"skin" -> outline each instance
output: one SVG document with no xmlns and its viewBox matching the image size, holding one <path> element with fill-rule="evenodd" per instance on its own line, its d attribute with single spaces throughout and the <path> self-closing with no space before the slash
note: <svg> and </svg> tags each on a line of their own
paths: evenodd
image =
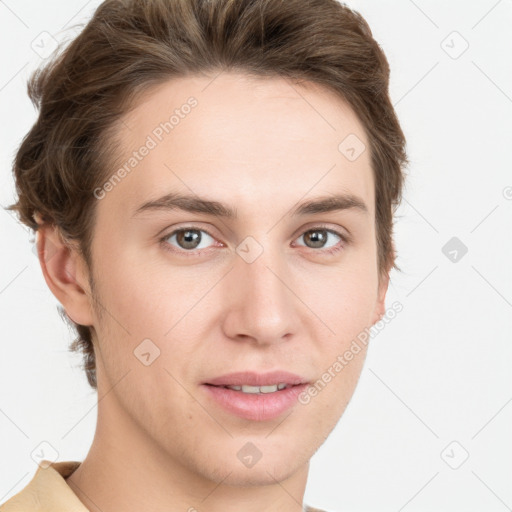
<svg viewBox="0 0 512 512">
<path fill-rule="evenodd" d="M 281 78 L 259 79 L 227 71 L 218 76 L 191 76 L 168 81 L 149 90 L 119 124 L 120 161 L 126 161 L 160 122 L 193 95 L 199 103 L 128 175 L 97 203 L 98 213 L 92 249 L 94 273 L 92 277 L 74 247 L 62 243 L 55 229 L 45 225 L 37 236 L 41 252 L 49 240 L 56 249 L 53 258 L 40 260 L 46 283 L 74 321 L 95 328 L 98 392 L 98 423 L 89 455 L 66 481 L 90 511 L 209 511 L 301 511 L 311 457 L 336 426 L 355 390 L 366 354 L 365 346 L 308 405 L 297 404 L 274 421 L 253 421 L 233 416 L 208 398 L 200 383 L 233 371 L 250 370 L 264 372 L 283 368 L 315 382 L 347 350 L 358 334 L 375 323 L 384 314 L 389 275 L 378 277 L 375 223 L 375 199 L 369 149 L 351 162 L 337 149 L 341 141 L 352 132 L 369 148 L 364 128 L 349 106 L 331 92 L 314 84 L 294 85 Z M 196 194 L 237 208 L 238 220 L 176 210 L 147 212 L 133 217 L 138 205 L 172 191 Z M 368 214 L 354 209 L 295 217 L 289 213 L 296 203 L 335 193 L 350 193 L 359 196 L 368 207 Z M 198 249 L 185 249 L 171 231 L 186 227 L 207 230 Z M 250 264 L 234 251 L 250 235 L 264 248 L 262 254 Z M 147 367 L 133 353 L 147 337 L 160 349 L 160 356 Z M 236 453 L 251 441 L 263 455 L 251 469 L 241 463 Z M 318 226 L 327 247 L 340 246 L 341 251 L 329 255 L 321 244 L 313 245 L 304 233 Z M 352 241 L 347 244 L 324 228 L 350 234 Z M 166 251 L 159 239 L 165 235 L 174 252 Z M 89 278 L 95 279 L 96 301 L 91 296 Z"/>
</svg>

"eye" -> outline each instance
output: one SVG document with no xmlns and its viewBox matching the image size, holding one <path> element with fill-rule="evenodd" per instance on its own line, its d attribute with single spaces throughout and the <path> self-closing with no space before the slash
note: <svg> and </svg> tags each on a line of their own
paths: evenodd
<svg viewBox="0 0 512 512">
<path fill-rule="evenodd" d="M 180 253 L 187 256 L 193 256 L 202 250 L 208 249 L 213 244 L 208 245 L 208 239 L 215 242 L 215 238 L 205 230 L 195 227 L 189 226 L 174 230 L 159 240 L 166 250 L 176 253 Z M 329 229 L 323 226 L 318 226 L 304 232 L 299 238 L 303 237 L 306 241 L 306 244 L 297 244 L 303 245 L 311 249 L 317 249 L 317 252 L 335 253 L 343 249 L 350 241 L 348 237 L 335 230 Z M 333 243 L 326 245 L 329 238 L 334 238 Z M 340 241 L 344 242 L 340 245 Z"/>
<path fill-rule="evenodd" d="M 304 238 L 307 242 L 306 248 L 319 249 L 328 253 L 334 253 L 343 249 L 344 245 L 343 243 L 340 247 L 339 240 L 337 243 L 335 239 L 333 244 L 327 246 L 325 245 L 330 235 L 334 235 L 334 238 L 337 238 L 345 243 L 348 243 L 348 238 L 337 231 L 320 226 L 308 230 L 298 238 Z"/>
<path fill-rule="evenodd" d="M 208 238 L 214 241 L 214 238 L 206 231 L 202 229 L 191 227 L 184 227 L 176 230 L 162 238 L 161 241 L 166 249 L 171 251 L 186 252 L 191 252 L 197 250 L 205 249 L 207 246 L 201 244 L 208 242 Z M 178 249 L 170 248 L 175 242 L 178 246 Z"/>
</svg>

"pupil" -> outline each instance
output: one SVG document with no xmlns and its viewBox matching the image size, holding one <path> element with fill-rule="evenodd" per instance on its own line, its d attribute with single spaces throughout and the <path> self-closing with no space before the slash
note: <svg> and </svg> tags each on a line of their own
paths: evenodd
<svg viewBox="0 0 512 512">
<path fill-rule="evenodd" d="M 178 233 L 177 237 L 178 241 L 184 248 L 193 249 L 198 246 L 201 240 L 201 234 L 196 230 L 185 230 Z"/>
<path fill-rule="evenodd" d="M 311 240 L 315 248 L 316 247 L 322 247 L 325 242 L 325 230 L 318 230 L 314 231 L 311 231 L 305 236 Z M 320 235 L 316 234 L 320 233 Z"/>
</svg>

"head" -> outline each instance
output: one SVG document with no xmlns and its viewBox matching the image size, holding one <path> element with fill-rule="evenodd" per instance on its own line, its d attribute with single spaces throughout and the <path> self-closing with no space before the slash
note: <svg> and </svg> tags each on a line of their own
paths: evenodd
<svg viewBox="0 0 512 512">
<path fill-rule="evenodd" d="M 146 2 L 106 0 L 76 39 L 61 54 L 31 77 L 28 94 L 39 109 L 39 117 L 19 148 L 14 165 L 18 201 L 12 206 L 24 224 L 46 235 L 40 258 L 46 281 L 62 305 L 61 312 L 77 332 L 71 349 L 82 351 L 89 385 L 114 390 L 117 407 L 167 453 L 186 453 L 189 466 L 214 475 L 220 459 L 230 457 L 248 440 L 260 447 L 279 476 L 291 471 L 278 454 L 295 452 L 294 467 L 306 462 L 339 420 L 354 390 L 363 364 L 366 347 L 308 405 L 297 405 L 288 418 L 273 422 L 242 419 L 209 405 L 203 386 L 210 379 L 234 371 L 288 369 L 313 382 L 335 363 L 362 330 L 369 327 L 383 315 L 390 270 L 397 267 L 393 242 L 393 215 L 400 201 L 406 160 L 405 140 L 388 95 L 389 66 L 363 17 L 335 0 L 151 0 Z M 169 430 L 182 441 L 179 448 L 169 442 Z M 331 208 L 337 196 L 343 197 L 343 208 Z M 251 472 L 252 481 L 265 479 L 268 474 Z M 234 472 L 233 484 L 250 477 Z M 299 205 L 324 199 L 321 206 L 311 204 L 297 211 Z M 149 353 L 150 365 L 142 363 L 141 353 Z M 282 423 L 272 436 L 263 436 Z"/>
</svg>

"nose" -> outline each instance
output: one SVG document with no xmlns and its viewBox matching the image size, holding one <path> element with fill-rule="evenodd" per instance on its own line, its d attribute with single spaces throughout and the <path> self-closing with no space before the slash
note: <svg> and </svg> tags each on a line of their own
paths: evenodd
<svg viewBox="0 0 512 512">
<path fill-rule="evenodd" d="M 241 257 L 235 259 L 234 267 L 226 277 L 223 290 L 226 307 L 223 324 L 224 332 L 229 338 L 238 340 L 249 339 L 260 345 L 268 345 L 290 340 L 300 327 L 300 308 L 304 307 L 296 294 L 300 291 L 286 262 L 284 256 L 266 249 L 252 263 Z"/>
</svg>

